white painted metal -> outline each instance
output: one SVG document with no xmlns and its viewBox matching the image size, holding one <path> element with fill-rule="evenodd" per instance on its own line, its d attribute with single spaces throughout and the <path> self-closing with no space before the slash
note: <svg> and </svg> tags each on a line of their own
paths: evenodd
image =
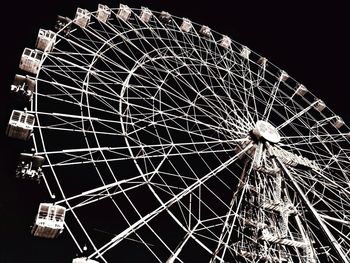
<svg viewBox="0 0 350 263">
<path fill-rule="evenodd" d="M 34 115 L 28 113 L 24 111 L 21 111 L 13 110 L 6 130 L 6 135 L 11 138 L 14 138 L 22 140 L 28 140 L 33 130 L 35 120 Z"/>
<path fill-rule="evenodd" d="M 38 33 L 37 39 L 36 42 L 36 48 L 43 51 L 47 52 L 51 52 L 54 46 L 56 37 L 56 34 L 50 30 L 48 30 L 40 29 Z"/>
<path fill-rule="evenodd" d="M 86 28 L 88 24 L 89 23 L 91 18 L 91 14 L 88 10 L 80 8 L 77 8 L 75 17 L 74 22 L 74 23 L 83 28 Z"/>
<path fill-rule="evenodd" d="M 38 70 L 39 70 L 40 64 L 43 54 L 41 51 L 37 50 L 29 49 L 30 48 L 25 48 L 21 57 L 20 63 L 19 66 L 20 69 L 28 72 L 33 74 L 37 74 Z"/>
<path fill-rule="evenodd" d="M 168 12 L 164 11 L 162 11 L 159 16 L 159 21 L 160 21 L 165 24 L 169 24 L 172 20 L 171 16 Z"/>
<path fill-rule="evenodd" d="M 279 81 L 286 81 L 289 77 L 288 73 L 282 70 L 283 71 L 280 71 Z"/>
<path fill-rule="evenodd" d="M 72 20 L 70 18 L 61 16 L 58 16 L 57 19 L 55 26 L 55 30 L 57 31 L 61 31 L 62 29 L 62 33 L 65 35 L 69 34 L 71 27 L 71 22 Z"/>
<path fill-rule="evenodd" d="M 211 29 L 207 26 L 203 25 L 201 28 L 200 27 L 199 34 L 206 38 L 210 38 L 211 34 Z"/>
<path fill-rule="evenodd" d="M 295 93 L 300 96 L 304 96 L 307 92 L 308 91 L 307 89 L 303 84 L 299 84 L 297 88 Z"/>
<path fill-rule="evenodd" d="M 28 153 L 21 153 L 19 159 L 16 171 L 16 177 L 20 177 L 24 179 L 27 179 L 36 180 L 40 183 L 40 180 L 43 175 L 42 170 L 42 166 L 45 160 L 44 156 L 30 154 Z"/>
<path fill-rule="evenodd" d="M 13 83 L 11 86 L 11 91 L 25 97 L 30 100 L 35 90 L 36 83 L 35 82 L 29 75 L 25 76 L 17 74 L 16 73 L 15 78 Z"/>
<path fill-rule="evenodd" d="M 317 100 L 315 104 L 315 106 L 314 106 L 317 111 L 322 112 L 326 107 L 325 103 L 321 100 Z"/>
<path fill-rule="evenodd" d="M 180 27 L 181 30 L 188 33 L 191 29 L 192 28 L 192 24 L 190 20 L 185 18 L 183 18 L 183 21 Z"/>
<path fill-rule="evenodd" d="M 144 7 L 142 7 L 141 10 L 140 18 L 143 22 L 148 23 L 152 17 L 152 13 L 148 8 Z"/>
<path fill-rule="evenodd" d="M 122 4 L 121 3 L 118 11 L 117 16 L 118 17 L 123 20 L 126 21 L 130 18 L 131 13 L 131 9 L 126 5 Z"/>
<path fill-rule="evenodd" d="M 337 116 L 335 116 L 334 119 L 335 119 L 333 123 L 334 127 L 338 129 L 340 128 L 345 124 L 341 117 Z"/>
<path fill-rule="evenodd" d="M 241 56 L 246 59 L 249 59 L 249 54 L 250 56 L 251 51 L 248 47 L 244 46 L 243 46 L 240 53 Z"/>
<path fill-rule="evenodd" d="M 276 128 L 274 127 L 269 123 L 268 122 L 259 120 L 260 121 L 257 121 L 253 130 L 253 134 L 258 138 L 256 139 L 263 139 L 268 141 L 272 143 L 278 143 L 280 140 L 280 136 Z"/>
<path fill-rule="evenodd" d="M 227 36 L 225 35 L 224 34 L 220 42 L 220 45 L 227 49 L 230 48 L 232 40 Z"/>
<path fill-rule="evenodd" d="M 38 237 L 49 238 L 51 239 L 56 237 L 63 232 L 64 227 L 64 223 L 66 208 L 62 206 L 56 205 L 49 203 L 41 203 L 39 207 L 37 216 L 35 220 L 34 226 L 32 228 L 31 232 L 34 236 Z"/>
<path fill-rule="evenodd" d="M 79 26 L 70 27 L 71 21 L 61 17 L 61 24 L 55 40 L 55 52 L 45 53 L 45 57 L 35 58 L 37 51 L 29 50 L 23 58 L 23 69 L 36 74 L 30 110 L 26 113 L 36 117 L 36 127 L 32 126 L 25 131 L 26 139 L 34 128 L 35 153 L 46 157 L 43 177 L 51 195 L 56 194 L 57 201 L 52 206 L 63 205 L 76 228 L 69 228 L 71 221 L 67 221 L 67 229 L 79 251 L 83 251 L 82 244 L 88 244 L 88 258 L 79 258 L 72 262 L 93 262 L 96 258 L 102 262 L 117 262 L 111 255 L 126 253 L 121 246 L 133 242 L 156 262 L 188 262 L 188 249 L 197 245 L 198 262 L 236 262 L 238 256 L 247 262 L 267 261 L 274 262 L 349 262 L 350 237 L 349 164 L 350 147 L 346 123 L 334 114 L 308 90 L 264 58 L 226 36 L 190 21 L 164 12 L 152 12 L 146 8 L 135 9 L 122 5 L 118 9 L 100 6 L 96 12 L 80 11 L 74 20 Z M 80 212 L 96 214 L 96 207 L 109 207 L 98 211 L 107 226 L 98 226 L 100 230 L 111 229 L 113 235 L 97 241 L 88 219 Z M 164 228 L 160 218 L 167 218 Z M 57 228 L 55 235 L 64 228 Z M 74 187 L 66 187 L 74 181 Z"/>
<path fill-rule="evenodd" d="M 105 5 L 99 4 L 98 6 L 98 10 L 96 16 L 96 18 L 100 21 L 104 23 L 106 23 L 109 18 L 111 14 L 111 11 L 109 7 Z"/>
<path fill-rule="evenodd" d="M 90 259 L 85 258 L 83 257 L 79 257 L 81 258 L 77 258 L 73 259 L 72 263 L 98 263 L 98 261 Z"/>
</svg>

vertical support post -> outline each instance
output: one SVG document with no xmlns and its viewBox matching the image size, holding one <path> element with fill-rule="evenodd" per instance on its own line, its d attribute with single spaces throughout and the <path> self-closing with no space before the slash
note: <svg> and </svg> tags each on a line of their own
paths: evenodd
<svg viewBox="0 0 350 263">
<path fill-rule="evenodd" d="M 321 217 L 308 199 L 293 176 L 288 170 L 285 166 L 282 161 L 280 161 L 276 156 L 276 159 L 280 166 L 291 182 L 298 194 L 304 202 L 309 210 L 317 221 L 322 231 L 326 237 L 327 237 L 332 248 L 335 250 L 339 257 L 339 261 L 343 263 L 349 263 L 349 262 L 341 247 L 335 238 L 326 225 L 323 221 Z"/>
</svg>

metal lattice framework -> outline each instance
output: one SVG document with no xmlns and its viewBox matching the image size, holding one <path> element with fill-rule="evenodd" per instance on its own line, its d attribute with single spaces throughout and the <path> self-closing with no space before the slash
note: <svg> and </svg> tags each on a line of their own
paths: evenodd
<svg viewBox="0 0 350 263">
<path fill-rule="evenodd" d="M 101 5 L 98 12 L 79 11 L 75 19 L 62 24 L 58 32 L 51 35 L 51 42 L 39 56 L 39 66 L 30 79 L 36 81 L 28 113 L 35 116 L 33 141 L 36 155 L 45 157 L 46 161 L 42 166 L 44 180 L 54 203 L 66 208 L 65 227 L 80 251 L 87 245 L 88 258 L 104 262 L 127 261 L 129 252 L 125 246 L 132 246 L 134 254 L 141 253 L 148 262 L 350 262 L 350 231 L 349 130 L 345 123 L 303 86 L 268 61 L 237 42 L 210 29 L 164 12 L 151 12 L 147 9 L 131 9 L 122 5 L 114 10 Z"/>
</svg>

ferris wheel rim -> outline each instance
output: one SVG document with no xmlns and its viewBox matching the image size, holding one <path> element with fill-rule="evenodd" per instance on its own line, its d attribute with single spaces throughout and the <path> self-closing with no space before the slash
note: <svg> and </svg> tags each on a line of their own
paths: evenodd
<svg viewBox="0 0 350 263">
<path fill-rule="evenodd" d="M 37 93 L 35 93 L 35 103 L 34 101 L 35 109 L 32 111 L 36 112 L 37 110 L 37 106 L 36 104 L 38 100 L 37 99 Z M 42 137 L 40 124 L 39 119 L 40 119 L 38 115 L 37 116 L 38 124 L 38 128 L 40 132 L 41 136 Z M 90 65 L 90 67 L 93 67 L 93 65 L 95 58 L 98 59 L 97 54 L 96 52 L 96 55 L 93 60 L 93 61 Z M 40 80 L 39 79 L 39 77 L 38 77 L 41 70 L 42 69 L 40 69 L 36 77 L 36 81 Z M 47 59 L 47 56 L 44 56 L 42 63 L 44 63 L 44 60 Z M 129 146 L 129 152 L 133 154 Z M 46 156 L 48 161 L 49 161 L 49 156 Z M 42 142 L 44 146 L 44 142 L 42 138 L 42 141 Z M 297 127 L 295 127 L 296 132 L 297 131 Z M 75 212 L 73 211 L 75 210 L 71 209 L 73 213 Z M 175 18 L 180 19 L 179 17 L 175 17 Z M 289 86 L 290 89 L 293 89 L 291 88 L 293 87 Z M 69 206 L 70 206 L 68 201 L 67 204 Z M 237 44 L 241 45 L 237 42 L 236 44 Z M 95 136 L 97 139 L 96 135 L 95 133 Z M 51 164 L 50 167 L 52 168 Z M 73 22 L 74 21 L 70 22 L 73 23 Z M 322 113 L 321 113 L 322 115 L 324 114 Z M 346 140 L 348 140 L 347 137 Z M 64 194 L 63 191 L 62 194 Z M 216 31 L 211 31 L 214 32 Z M 313 93 L 312 95 L 314 96 Z M 294 126 L 293 123 L 292 125 Z M 117 10 L 116 8 L 115 10 Z M 196 25 L 198 25 L 197 23 Z M 206 39 L 205 41 L 207 41 Z M 89 106 L 87 107 L 89 108 Z M 89 109 L 87 110 L 89 111 Z M 126 141 L 126 138 L 125 139 Z M 97 140 L 98 142 L 98 139 Z"/>
</svg>

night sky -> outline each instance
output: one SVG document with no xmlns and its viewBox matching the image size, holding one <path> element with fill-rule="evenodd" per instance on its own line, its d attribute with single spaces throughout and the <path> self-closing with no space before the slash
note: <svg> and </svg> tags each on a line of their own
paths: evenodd
<svg viewBox="0 0 350 263">
<path fill-rule="evenodd" d="M 227 35 L 265 57 L 303 84 L 324 102 L 349 125 L 350 119 L 349 97 L 350 93 L 348 84 L 350 55 L 349 48 L 350 44 L 349 31 L 350 19 L 345 1 L 332 1 L 327 4 L 307 1 L 225 1 L 221 0 L 209 1 L 186 1 L 182 0 L 170 1 L 136 1 L 126 0 L 122 2 L 130 7 L 148 6 L 151 10 L 163 10 L 180 17 L 186 17 L 198 23 L 207 25 L 217 31 Z M 34 47 L 38 28 L 53 29 L 57 14 L 73 18 L 78 6 L 95 11 L 99 2 L 114 8 L 120 4 L 116 1 L 88 1 L 56 0 L 46 1 L 33 0 L 29 1 L 8 1 L 2 6 L 1 25 L 1 54 L 0 95 L 1 103 L 0 126 L 1 148 L 0 163 L 1 167 L 0 180 L 0 263 L 32 262 L 39 263 L 58 263 L 69 262 L 75 256 L 76 248 L 66 232 L 56 240 L 41 240 L 30 236 L 30 226 L 33 222 L 40 202 L 48 201 L 46 187 L 42 184 L 15 179 L 14 172 L 18 154 L 22 151 L 24 144 L 5 137 L 5 130 L 11 111 L 19 105 L 10 94 L 10 86 L 17 71 L 18 63 L 24 47 Z"/>
</svg>

